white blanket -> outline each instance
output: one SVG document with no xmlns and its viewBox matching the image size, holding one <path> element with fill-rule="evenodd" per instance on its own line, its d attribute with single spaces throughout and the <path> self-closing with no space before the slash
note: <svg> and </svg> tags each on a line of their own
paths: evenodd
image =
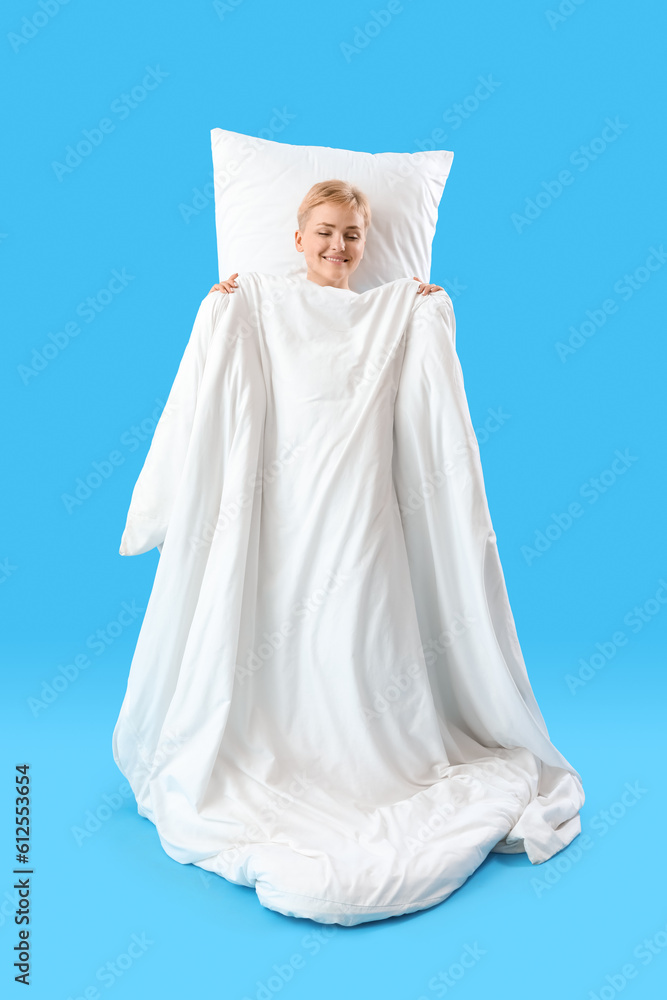
<svg viewBox="0 0 667 1000">
<path fill-rule="evenodd" d="M 233 294 L 211 293 L 204 299 L 134 492 L 120 549 L 122 555 L 142 554 L 157 545 L 162 551 L 113 738 L 114 759 L 133 787 L 139 813 L 153 822 L 168 855 L 255 889 L 262 905 L 288 915 L 348 926 L 436 905 L 461 885 L 490 852 L 526 852 L 532 863 L 544 862 L 580 833 L 581 777 L 551 742 L 528 679 L 509 604 L 456 349 L 453 307 L 445 291 L 420 297 L 413 279 L 401 279 L 360 294 L 296 278 L 246 272 Z"/>
</svg>

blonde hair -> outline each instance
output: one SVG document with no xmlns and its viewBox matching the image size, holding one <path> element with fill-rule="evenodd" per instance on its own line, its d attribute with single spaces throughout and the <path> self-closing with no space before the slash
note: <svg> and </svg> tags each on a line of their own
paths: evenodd
<svg viewBox="0 0 667 1000">
<path fill-rule="evenodd" d="M 302 232 L 312 210 L 317 206 L 325 202 L 333 202 L 338 204 L 349 205 L 355 208 L 363 218 L 366 230 L 371 226 L 371 213 L 370 204 L 366 196 L 360 189 L 346 181 L 338 179 L 333 179 L 314 184 L 307 193 L 299 207 L 297 213 L 298 228 Z"/>
</svg>

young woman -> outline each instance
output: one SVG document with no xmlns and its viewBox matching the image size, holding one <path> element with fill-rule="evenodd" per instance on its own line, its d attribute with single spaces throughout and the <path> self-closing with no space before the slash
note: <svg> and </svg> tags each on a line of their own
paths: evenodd
<svg viewBox="0 0 667 1000">
<path fill-rule="evenodd" d="M 132 498 L 120 553 L 132 556 L 159 547 L 160 557 L 113 739 L 114 758 L 133 788 L 140 814 L 154 822 L 168 855 L 255 889 L 261 904 L 288 915 L 350 925 L 423 909 L 447 898 L 491 853 L 526 852 L 534 864 L 550 859 L 580 832 L 581 778 L 551 742 L 529 682 L 515 630 L 485 494 L 481 464 L 456 351 L 452 301 L 442 288 L 405 277 L 355 295 L 347 282 L 363 256 L 371 209 L 361 192 L 337 180 L 313 186 L 299 208 L 295 247 L 306 259 L 306 279 L 250 271 L 215 286 L 204 299 Z"/>
</svg>

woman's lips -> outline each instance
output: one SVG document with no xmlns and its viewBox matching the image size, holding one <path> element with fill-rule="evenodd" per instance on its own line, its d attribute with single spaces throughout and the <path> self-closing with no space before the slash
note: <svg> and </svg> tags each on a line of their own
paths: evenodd
<svg viewBox="0 0 667 1000">
<path fill-rule="evenodd" d="M 336 264 L 346 263 L 348 259 L 344 258 L 336 258 L 323 255 L 323 259 Z"/>
</svg>

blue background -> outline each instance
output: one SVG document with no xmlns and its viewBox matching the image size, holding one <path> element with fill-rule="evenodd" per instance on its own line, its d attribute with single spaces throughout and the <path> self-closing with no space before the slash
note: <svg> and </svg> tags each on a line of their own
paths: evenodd
<svg viewBox="0 0 667 1000">
<path fill-rule="evenodd" d="M 3 603 L 2 864 L 0 868 L 0 980 L 9 995 L 24 995 L 13 979 L 12 789 L 15 764 L 30 763 L 33 789 L 32 997 L 67 1000 L 93 986 L 115 997 L 328 998 L 407 1000 L 447 995 L 464 998 L 657 998 L 667 981 L 667 909 L 664 905 L 664 755 L 663 716 L 667 559 L 664 543 L 665 337 L 663 240 L 667 242 L 664 171 L 664 9 L 659 4 L 586 1 L 498 3 L 404 0 L 374 38 L 357 34 L 385 4 L 272 4 L 265 0 L 182 4 L 7 1 L 2 14 L 4 146 L 0 230 L 3 284 L 4 526 L 1 598 Z M 253 891 L 169 859 L 149 821 L 138 817 L 110 750 L 142 613 L 93 652 L 88 638 L 117 619 L 124 603 L 144 610 L 158 560 L 157 550 L 133 560 L 117 555 L 130 496 L 202 298 L 217 279 L 213 203 L 197 196 L 211 179 L 210 128 L 265 135 L 277 108 L 291 116 L 275 140 L 378 151 L 412 151 L 433 144 L 456 153 L 441 205 L 431 278 L 451 291 L 457 317 L 457 343 L 507 585 L 529 674 L 554 742 L 581 773 L 588 798 L 582 812 L 583 836 L 546 864 L 532 867 L 525 856 L 491 855 L 465 885 L 441 905 L 413 915 L 325 933 L 322 926 L 261 908 Z M 106 116 L 114 126 L 80 163 L 64 173 L 53 166 Z M 85 500 L 69 509 L 63 498 L 115 450 L 122 458 Z M 42 708 L 34 708 L 61 670 L 85 652 L 91 662 Z M 126 951 L 134 933 L 146 947 L 121 975 L 96 980 L 97 970 Z M 114 270 L 126 276 L 111 301 L 87 320 L 76 308 L 108 286 Z M 467 944 L 481 956 L 451 988 L 433 980 L 457 961 Z M 153 67 L 158 82 L 133 108 L 118 103 Z M 288 982 L 269 978 L 297 952 L 305 962 Z M 582 512 L 566 529 L 546 528 L 577 501 Z M 589 319 L 577 347 L 562 360 L 557 350 Z M 103 818 L 83 841 L 76 831 L 97 811 Z M 38 372 L 35 353 L 60 342 Z M 493 91 L 475 99 L 480 77 L 493 80 Z M 566 169 L 572 180 L 558 192 L 557 177 Z M 79 333 L 68 340 L 61 333 L 78 320 Z M 531 557 L 539 531 L 549 542 Z M 200 205 L 186 223 L 182 206 Z"/>
</svg>

